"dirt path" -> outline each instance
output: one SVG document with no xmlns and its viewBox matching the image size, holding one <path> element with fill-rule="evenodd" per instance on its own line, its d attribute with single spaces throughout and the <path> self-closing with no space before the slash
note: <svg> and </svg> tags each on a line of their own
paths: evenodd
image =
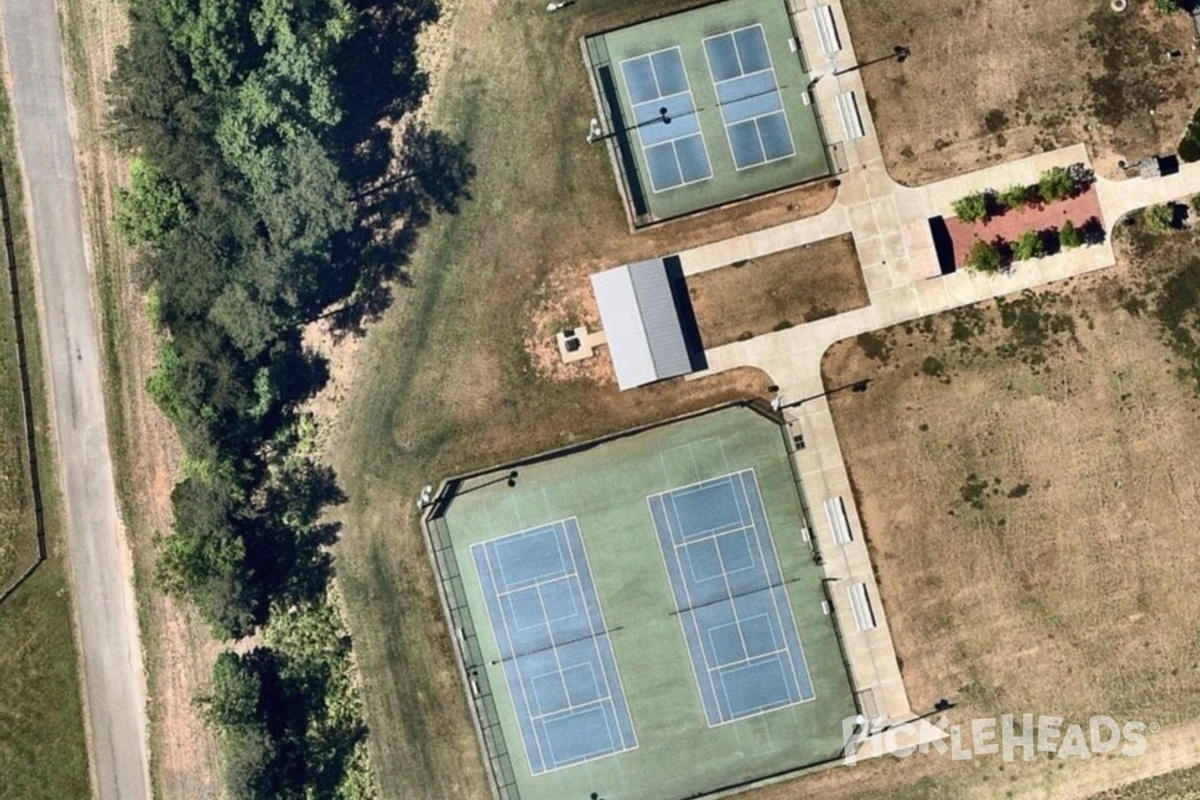
<svg viewBox="0 0 1200 800">
<path fill-rule="evenodd" d="M 82 227 L 71 120 L 66 97 L 61 36 L 55 0 L 0 0 L 0 12 L 22 168 L 30 212 L 44 343 L 66 515 L 67 552 L 74 589 L 77 627 L 81 652 L 90 760 L 95 796 L 104 800 L 137 800 L 150 797 L 144 675 L 129 554 L 117 510 L 105 412 L 100 350 Z"/>
</svg>

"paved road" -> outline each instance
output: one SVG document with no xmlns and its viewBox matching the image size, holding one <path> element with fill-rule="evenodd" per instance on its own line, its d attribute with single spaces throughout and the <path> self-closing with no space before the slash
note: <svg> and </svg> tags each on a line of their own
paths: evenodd
<svg viewBox="0 0 1200 800">
<path fill-rule="evenodd" d="M 33 234 L 35 257 L 39 270 L 40 321 L 48 366 L 61 486 L 65 500 L 68 561 L 72 575 L 82 660 L 90 761 L 95 795 L 101 800 L 142 800 L 150 797 L 144 675 L 128 551 L 118 515 L 105 414 L 99 340 L 93 311 L 91 278 L 86 255 L 66 93 L 60 31 L 55 0 L 0 0 L 0 19 Z"/>
</svg>

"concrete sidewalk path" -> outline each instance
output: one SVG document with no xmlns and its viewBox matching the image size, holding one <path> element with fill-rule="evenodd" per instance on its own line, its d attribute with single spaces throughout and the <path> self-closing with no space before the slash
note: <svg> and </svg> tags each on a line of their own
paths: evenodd
<svg viewBox="0 0 1200 800">
<path fill-rule="evenodd" d="M 54 0 L 0 0 L 0 13 L 27 208 L 30 216 L 44 356 L 50 389 L 51 416 L 65 510 L 66 556 L 73 585 L 93 794 L 101 800 L 144 800 L 151 796 L 147 738 L 146 691 L 130 557 L 118 513 L 105 410 L 101 352 L 86 250 L 65 77 L 58 9 Z"/>
</svg>

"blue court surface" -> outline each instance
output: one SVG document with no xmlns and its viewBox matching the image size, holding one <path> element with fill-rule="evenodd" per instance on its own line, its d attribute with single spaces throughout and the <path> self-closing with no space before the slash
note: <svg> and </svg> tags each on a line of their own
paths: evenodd
<svg viewBox="0 0 1200 800">
<path fill-rule="evenodd" d="M 471 545 L 471 549 L 477 570 L 533 775 L 636 748 L 637 742 L 577 522 L 569 519 Z"/>
<path fill-rule="evenodd" d="M 762 26 L 757 24 L 704 39 L 704 49 L 722 113 L 722 117 L 737 171 L 795 155 L 795 147 Z"/>
<path fill-rule="evenodd" d="M 660 192 L 711 178 L 713 174 L 680 50 L 674 47 L 622 61 L 621 67 L 632 104 L 635 125 L 649 172 L 653 192 Z"/>
<path fill-rule="evenodd" d="M 647 497 L 687 643 L 697 684 L 709 727 L 803 702 L 815 697 L 753 469 L 728 475 Z"/>
</svg>

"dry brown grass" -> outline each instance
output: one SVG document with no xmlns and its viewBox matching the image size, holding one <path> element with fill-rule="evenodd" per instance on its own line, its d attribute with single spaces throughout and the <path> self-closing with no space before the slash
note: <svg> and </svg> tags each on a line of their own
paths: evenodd
<svg viewBox="0 0 1200 800">
<path fill-rule="evenodd" d="M 676 381 L 622 394 L 607 376 L 606 355 L 572 368 L 556 367 L 546 349 L 565 322 L 595 324 L 586 277 L 596 270 L 709 242 L 822 210 L 834 199 L 832 187 L 817 185 L 630 234 L 607 154 L 583 141 L 593 102 L 579 48 L 578 36 L 688 3 L 623 0 L 548 16 L 543 6 L 472 1 L 449 4 L 446 25 L 429 38 L 431 63 L 441 64 L 430 119 L 468 143 L 478 174 L 471 188 L 474 197 L 456 217 L 438 221 L 424 232 L 411 265 L 414 287 L 400 291 L 397 303 L 364 340 L 334 346 L 334 383 L 318 407 L 330 425 L 329 453 L 351 502 L 341 509 L 344 528 L 336 563 L 361 673 L 373 764 L 384 796 L 484 797 L 488 789 L 413 503 L 423 485 L 461 471 L 585 439 L 733 398 L 766 394 L 767 378 L 748 370 L 697 381 Z"/>
<path fill-rule="evenodd" d="M 869 300 L 852 237 L 845 235 L 734 264 L 690 277 L 686 282 L 705 347 L 713 347 L 790 327 L 866 306 Z"/>
<path fill-rule="evenodd" d="M 1200 474 L 1192 444 L 1200 433 L 1200 398 L 1178 370 L 1189 367 L 1173 352 L 1153 314 L 1130 301 L 1142 296 L 1153 310 L 1157 281 L 1146 276 L 1177 269 L 1194 254 L 1198 237 L 1183 234 L 1147 248 L 1135 263 L 1062 289 L 953 312 L 834 346 L 824 362 L 828 386 L 869 373 L 874 378 L 867 393 L 835 395 L 830 399 L 913 708 L 925 709 L 944 696 L 959 703 L 951 715 L 959 720 L 1032 710 L 1084 721 L 1094 713 L 1176 727 L 1200 716 L 1200 689 L 1194 682 L 1200 648 L 1199 536 L 1191 522 L 1200 511 Z M 880 765 L 876 777 L 855 775 L 856 795 L 893 797 L 990 796 L 1037 786 L 1069 785 L 1071 772 L 1042 759 L 1028 765 L 979 764 L 971 768 L 935 757 L 926 764 Z"/>
<path fill-rule="evenodd" d="M 889 170 L 901 183 L 920 184 L 998 162 L 1082 141 L 1090 144 L 1099 170 L 1113 174 L 1120 158 L 1132 162 L 1154 153 L 1172 152 L 1200 96 L 1200 68 L 1191 49 L 1192 27 L 1186 14 L 1158 15 L 1149 0 L 1133 0 L 1124 15 L 1113 14 L 1106 3 L 1077 0 L 997 0 L 963 3 L 923 0 L 900 3 L 844 0 L 855 50 L 862 61 L 889 51 L 896 42 L 910 45 L 913 54 L 902 66 L 891 61 L 863 68 L 862 75 Z M 1183 51 L 1180 58 L 1168 61 L 1165 56 L 1171 50 Z"/>
</svg>

